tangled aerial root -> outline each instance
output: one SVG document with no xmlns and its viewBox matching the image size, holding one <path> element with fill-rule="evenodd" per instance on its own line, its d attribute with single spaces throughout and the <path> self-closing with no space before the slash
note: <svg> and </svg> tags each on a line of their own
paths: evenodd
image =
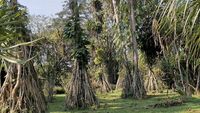
<svg viewBox="0 0 200 113">
<path fill-rule="evenodd" d="M 0 109 L 1 113 L 27 113 L 31 112 L 36 113 L 45 113 L 46 111 L 46 102 L 39 84 L 40 84 L 38 80 L 37 75 L 34 69 L 33 64 L 32 62 L 28 62 L 27 64 L 23 65 L 15 64 L 11 64 L 8 70 L 6 77 L 6 79 L 1 89 L 0 96 Z"/>
<path fill-rule="evenodd" d="M 69 92 L 66 97 L 66 108 L 69 109 L 79 108 L 83 109 L 88 107 L 91 106 L 96 105 L 94 106 L 99 106 L 99 104 L 98 100 L 95 95 L 92 88 L 88 77 L 87 72 L 85 68 L 80 68 L 78 64 L 76 64 L 76 65 L 72 79 L 71 79 L 68 92 Z"/>
</svg>

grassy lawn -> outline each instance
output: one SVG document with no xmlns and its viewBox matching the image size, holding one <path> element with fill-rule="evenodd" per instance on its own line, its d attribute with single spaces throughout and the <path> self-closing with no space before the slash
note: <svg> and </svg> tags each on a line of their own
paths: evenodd
<svg viewBox="0 0 200 113">
<path fill-rule="evenodd" d="M 150 108 L 147 106 L 162 102 L 168 100 L 180 98 L 180 96 L 179 95 L 175 93 L 171 93 L 167 95 L 166 93 L 154 94 L 153 95 L 149 94 L 148 98 L 142 100 L 126 99 L 121 99 L 120 96 L 121 95 L 120 91 L 114 91 L 114 92 L 107 94 L 98 94 L 98 97 L 100 101 L 100 108 L 97 109 L 93 108 L 89 108 L 85 110 L 81 110 L 65 111 L 64 109 L 64 105 L 65 95 L 56 95 L 54 102 L 55 103 L 50 103 L 48 107 L 49 107 L 49 112 L 52 113 L 200 113 L 200 97 L 194 96 L 191 98 L 187 99 L 187 101 L 181 105 L 180 106 L 176 106 L 165 108 Z"/>
</svg>

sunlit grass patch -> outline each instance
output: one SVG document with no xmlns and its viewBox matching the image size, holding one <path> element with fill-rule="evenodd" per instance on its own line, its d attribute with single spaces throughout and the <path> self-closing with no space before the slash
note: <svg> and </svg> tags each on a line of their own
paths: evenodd
<svg viewBox="0 0 200 113">
<path fill-rule="evenodd" d="M 96 109 L 97 108 L 93 107 L 83 110 L 77 110 L 65 111 L 64 106 L 65 95 L 56 95 L 55 98 L 54 103 L 50 103 L 49 105 L 49 109 L 50 113 L 200 113 L 200 97 L 196 96 L 187 99 L 187 102 L 186 102 L 179 106 L 174 106 L 166 108 L 146 108 L 150 105 L 166 101 L 166 100 L 170 100 L 182 98 L 177 93 L 171 92 L 167 94 L 166 90 L 162 93 L 150 94 L 149 95 L 146 99 L 137 100 L 131 99 L 133 98 L 123 99 L 121 97 L 121 92 L 120 90 L 118 91 L 114 91 L 110 93 L 102 94 L 97 94 L 98 97 L 100 102 L 100 108 Z"/>
</svg>

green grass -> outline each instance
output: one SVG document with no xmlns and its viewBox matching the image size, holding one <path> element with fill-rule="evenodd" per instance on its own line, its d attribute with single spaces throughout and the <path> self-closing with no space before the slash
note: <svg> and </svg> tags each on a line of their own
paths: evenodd
<svg viewBox="0 0 200 113">
<path fill-rule="evenodd" d="M 146 108 L 150 105 L 157 103 L 159 103 L 168 99 L 176 99 L 181 97 L 177 94 L 172 92 L 168 95 L 168 97 L 166 93 L 155 94 L 151 95 L 149 94 L 148 98 L 141 100 L 135 100 L 130 98 L 128 99 L 121 99 L 120 96 L 121 95 L 120 91 L 114 91 L 114 92 L 106 94 L 97 94 L 100 101 L 100 108 L 96 109 L 92 108 L 89 108 L 85 110 L 80 110 L 64 111 L 64 105 L 65 95 L 56 95 L 55 98 L 54 103 L 50 103 L 48 107 L 50 112 L 51 113 L 200 113 L 200 97 L 194 96 L 191 98 L 187 99 L 186 103 L 183 104 L 179 106 L 175 106 L 167 108 Z"/>
</svg>

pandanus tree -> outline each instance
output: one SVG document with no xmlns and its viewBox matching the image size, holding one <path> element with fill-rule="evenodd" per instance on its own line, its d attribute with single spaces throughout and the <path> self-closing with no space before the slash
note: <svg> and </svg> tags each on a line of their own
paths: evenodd
<svg viewBox="0 0 200 113">
<path fill-rule="evenodd" d="M 106 28 L 104 27 L 105 22 L 104 17 L 103 5 L 102 1 L 98 0 L 95 0 L 90 3 L 92 3 L 93 13 L 92 12 L 93 17 L 92 19 L 88 21 L 87 26 L 89 33 L 93 38 L 91 38 L 92 46 L 92 54 L 94 65 L 90 65 L 95 69 L 97 77 L 96 86 L 98 87 L 97 89 L 102 93 L 106 92 L 110 92 L 112 90 L 110 84 L 111 83 L 113 83 L 113 80 L 115 77 L 113 70 L 116 67 L 114 66 L 110 66 L 114 63 L 113 60 L 107 60 L 109 57 L 109 59 L 113 59 L 113 55 L 107 53 L 112 50 L 111 46 L 109 46 L 109 42 L 107 41 L 108 42 L 107 44 L 104 37 L 105 32 L 104 32 Z"/>
<path fill-rule="evenodd" d="M 121 58 L 123 63 L 122 64 L 126 71 L 125 74 L 124 80 L 122 87 L 123 88 L 122 92 L 122 96 L 123 98 L 132 97 L 137 99 L 142 98 L 144 98 L 146 94 L 145 88 L 144 87 L 143 78 L 140 72 L 139 71 L 139 67 L 138 63 L 139 59 L 138 50 L 137 34 L 136 25 L 139 23 L 136 23 L 136 2 L 139 2 L 136 0 L 130 0 L 124 1 L 116 0 L 112 0 L 113 11 L 114 13 L 115 25 L 114 29 L 118 28 L 117 29 L 115 33 L 115 43 L 119 48 L 118 52 L 119 50 L 122 54 L 122 56 Z M 132 61 L 132 64 L 134 65 L 131 65 L 130 61 Z M 132 55 L 132 57 L 131 58 L 128 56 Z"/>
<path fill-rule="evenodd" d="M 117 75 L 118 69 L 118 62 L 116 58 L 117 58 L 116 47 L 112 40 L 114 40 L 111 26 L 113 26 L 113 23 L 114 21 L 112 17 L 113 14 L 111 13 L 112 8 L 110 7 L 111 5 L 109 1 L 96 0 L 92 0 L 91 5 L 92 3 L 92 19 L 90 19 L 88 23 L 89 29 L 89 31 L 93 38 L 92 39 L 93 49 L 96 54 L 94 54 L 95 59 L 98 63 L 97 62 L 97 67 L 102 68 L 103 72 L 104 70 L 104 75 L 107 80 L 108 84 L 106 83 L 108 87 L 107 86 L 109 92 L 109 89 L 110 91 L 109 84 L 116 84 L 118 77 L 118 73 Z M 101 51 L 102 55 L 102 57 L 101 61 L 100 61 L 98 53 L 98 51 Z M 100 62 L 97 61 L 99 60 Z"/>
<path fill-rule="evenodd" d="M 89 58 L 89 53 L 87 47 L 86 47 L 89 43 L 88 38 L 81 26 L 80 10 L 80 5 L 77 0 L 70 0 L 69 4 L 70 6 L 69 7 L 71 11 L 71 15 L 67 20 L 64 29 L 64 38 L 69 41 L 71 41 L 71 45 L 73 46 L 73 56 L 74 60 L 73 71 L 73 75 L 69 84 L 69 89 L 67 93 L 66 102 L 66 106 L 68 109 L 79 108 L 85 108 L 93 105 L 97 105 L 99 104 L 97 99 L 95 95 L 91 86 L 89 77 L 87 71 L 87 66 Z"/>
<path fill-rule="evenodd" d="M 175 76 L 175 81 L 177 85 L 178 90 L 179 90 L 184 94 L 191 97 L 191 93 L 192 89 L 198 91 L 199 85 L 199 78 L 200 56 L 200 31 L 200 1 L 198 0 L 171 0 L 167 1 L 161 1 L 156 14 L 153 23 L 153 28 L 155 36 L 155 40 L 157 40 L 161 46 L 163 52 L 164 58 L 165 56 L 164 60 L 168 61 L 170 57 L 174 63 L 174 70 L 177 76 Z"/>
<path fill-rule="evenodd" d="M 1 24 L 0 28 L 2 32 L 0 38 L 2 43 L 0 44 L 1 49 L 0 53 L 0 57 L 6 67 L 7 73 L 5 81 L 1 87 L 0 98 L 0 109 L 2 113 L 7 113 L 7 112 L 11 113 L 20 112 L 31 112 L 44 113 L 46 110 L 46 103 L 43 95 L 40 88 L 40 84 L 38 80 L 36 71 L 34 69 L 33 62 L 31 61 L 32 57 L 32 49 L 29 45 L 35 42 L 30 40 L 28 29 L 26 28 L 27 22 L 26 10 L 17 3 L 17 0 L 6 1 L 4 0 L 1 5 L 1 16 Z M 17 42 L 20 43 L 21 44 L 17 44 Z"/>
<path fill-rule="evenodd" d="M 122 54 L 118 56 L 120 67 L 121 67 L 119 73 L 120 73 L 119 76 L 116 86 L 117 89 L 122 88 L 122 97 L 125 98 L 131 96 L 132 96 L 132 84 L 133 80 L 132 71 L 133 71 L 131 61 L 130 54 L 131 49 L 129 48 L 131 44 L 130 43 L 130 30 L 129 16 L 130 18 L 128 11 L 129 13 L 129 8 L 128 1 L 114 0 L 112 0 L 112 7 L 114 23 L 113 29 L 114 33 L 114 43 L 116 46 L 116 50 L 118 54 Z"/>
<path fill-rule="evenodd" d="M 145 79 L 145 89 L 148 91 L 158 91 L 162 89 L 163 87 L 161 79 L 161 75 L 156 74 L 156 70 L 158 70 L 158 61 L 160 57 L 162 57 L 161 47 L 160 46 L 158 42 L 154 40 L 154 36 L 152 30 L 152 24 L 154 16 L 158 3 L 154 0 L 149 0 L 145 2 L 143 1 L 138 1 L 137 5 L 137 9 L 140 9 L 135 13 L 137 14 L 136 18 L 136 22 L 137 22 L 136 28 L 138 35 L 139 38 L 137 39 L 138 43 L 138 46 L 141 51 L 141 53 L 145 53 L 143 54 L 144 58 L 144 62 L 148 65 L 144 66 L 147 67 L 148 71 L 148 73 L 146 72 L 144 73 L 148 75 L 144 77 Z"/>
</svg>

